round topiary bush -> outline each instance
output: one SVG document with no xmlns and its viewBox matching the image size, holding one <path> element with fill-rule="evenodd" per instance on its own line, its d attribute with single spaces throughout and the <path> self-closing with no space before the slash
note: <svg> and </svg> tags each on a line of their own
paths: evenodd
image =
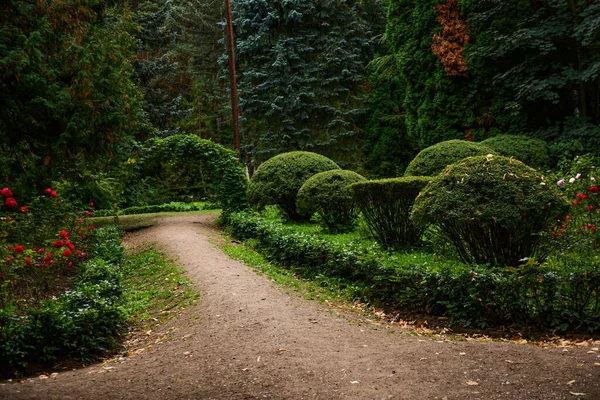
<svg viewBox="0 0 600 400">
<path fill-rule="evenodd" d="M 420 243 L 423 232 L 423 228 L 414 225 L 410 217 L 411 211 L 415 200 L 419 193 L 430 181 L 432 177 L 420 177 L 414 176 L 389 179 L 375 180 L 356 183 L 350 186 L 355 201 L 361 210 L 372 235 L 382 246 L 390 248 L 402 248 L 416 245 Z"/>
<path fill-rule="evenodd" d="M 332 171 L 323 172 L 316 174 L 307 180 L 302 186 L 298 193 L 297 200 L 297 208 L 301 213 L 310 214 L 316 212 L 320 215 L 323 222 L 330 231 L 342 231 L 350 229 L 358 217 L 358 208 L 353 200 L 349 185 L 359 182 L 365 181 L 367 179 L 353 171 L 343 170 L 330 170 Z"/>
<path fill-rule="evenodd" d="M 462 260 L 468 263 L 488 264 L 496 266 L 516 266 L 522 263 L 522 259 L 533 256 L 544 257 L 540 252 L 540 232 L 547 229 L 551 223 L 550 219 L 567 211 L 568 204 L 554 188 L 552 183 L 548 182 L 535 170 L 516 160 L 500 156 L 476 156 L 459 161 L 447 167 L 444 172 L 436 176 L 423 190 L 415 202 L 412 214 L 415 222 L 421 225 L 434 224 L 438 226 L 442 234 L 453 244 Z"/>
<path fill-rule="evenodd" d="M 544 141 L 521 135 L 499 135 L 482 141 L 481 144 L 485 145 L 495 151 L 500 155 L 508 157 L 512 157 L 534 168 L 542 168 L 546 167 L 550 160 L 547 145 Z"/>
<path fill-rule="evenodd" d="M 259 206 L 276 205 L 280 208 L 285 218 L 294 221 L 301 221 L 310 218 L 310 214 L 299 213 L 296 208 L 296 196 L 302 185 L 312 176 L 318 173 L 341 168 L 335 162 L 324 156 L 314 153 L 302 151 L 293 151 L 295 152 L 284 153 L 271 158 L 258 167 L 251 179 L 248 188 L 248 196 L 251 203 Z"/>
<path fill-rule="evenodd" d="M 434 176 L 441 172 L 448 165 L 465 158 L 475 156 L 484 156 L 490 154 L 496 155 L 496 152 L 483 144 L 461 140 L 451 140 L 438 143 L 423 150 L 410 162 L 405 172 L 405 176 Z"/>
</svg>

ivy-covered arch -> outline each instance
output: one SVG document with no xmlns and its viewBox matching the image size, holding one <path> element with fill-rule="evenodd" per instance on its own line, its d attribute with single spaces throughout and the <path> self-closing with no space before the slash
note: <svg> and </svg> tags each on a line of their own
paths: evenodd
<svg viewBox="0 0 600 400">
<path fill-rule="evenodd" d="M 143 161 L 143 167 L 146 172 L 160 179 L 168 174 L 173 174 L 179 171 L 198 172 L 198 183 L 200 181 L 216 198 L 225 213 L 247 208 L 247 198 L 246 193 L 248 181 L 244 168 L 237 160 L 235 152 L 215 143 L 197 136 L 180 134 L 154 140 L 147 155 Z"/>
</svg>

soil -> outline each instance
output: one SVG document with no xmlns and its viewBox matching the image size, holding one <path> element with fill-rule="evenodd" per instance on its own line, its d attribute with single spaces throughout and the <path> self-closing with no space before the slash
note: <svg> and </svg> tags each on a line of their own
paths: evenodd
<svg viewBox="0 0 600 400">
<path fill-rule="evenodd" d="M 289 293 L 241 263 L 231 260 L 216 247 L 213 239 L 218 233 L 214 225 L 215 215 L 193 215 L 187 214 L 160 219 L 153 227 L 129 234 L 125 242 L 130 248 L 152 242 L 178 260 L 201 292 L 201 300 L 177 316 L 148 333 L 149 345 L 104 363 L 51 375 L 9 382 L 0 382 L 0 399 L 30 399 L 309 399 L 600 399 L 600 352 L 593 346 L 575 348 L 546 347 L 513 343 L 451 340 L 442 336 L 421 336 L 407 333 L 389 324 L 365 323 L 357 314 L 345 313 Z"/>
</svg>

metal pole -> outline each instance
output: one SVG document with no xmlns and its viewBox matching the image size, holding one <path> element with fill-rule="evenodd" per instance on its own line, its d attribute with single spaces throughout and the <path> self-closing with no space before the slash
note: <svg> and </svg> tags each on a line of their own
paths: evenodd
<svg viewBox="0 0 600 400">
<path fill-rule="evenodd" d="M 225 0 L 226 6 L 227 32 L 229 59 L 230 89 L 231 94 L 232 116 L 233 137 L 234 147 L 237 153 L 239 162 L 241 162 L 240 140 L 239 129 L 239 114 L 237 90 L 236 76 L 235 57 L 232 16 L 231 4 L 230 0 Z"/>
</svg>

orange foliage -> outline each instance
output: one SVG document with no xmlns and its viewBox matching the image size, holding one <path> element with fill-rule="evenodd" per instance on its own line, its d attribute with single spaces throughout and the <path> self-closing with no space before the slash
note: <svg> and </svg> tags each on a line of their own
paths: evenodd
<svg viewBox="0 0 600 400">
<path fill-rule="evenodd" d="M 440 4 L 435 7 L 438 22 L 443 26 L 443 30 L 441 34 L 435 34 L 433 37 L 432 51 L 440 60 L 444 66 L 448 76 L 468 76 L 468 69 L 464 55 L 464 45 L 469 43 L 468 27 L 459 15 L 458 0 L 448 0 L 444 3 Z"/>
</svg>

